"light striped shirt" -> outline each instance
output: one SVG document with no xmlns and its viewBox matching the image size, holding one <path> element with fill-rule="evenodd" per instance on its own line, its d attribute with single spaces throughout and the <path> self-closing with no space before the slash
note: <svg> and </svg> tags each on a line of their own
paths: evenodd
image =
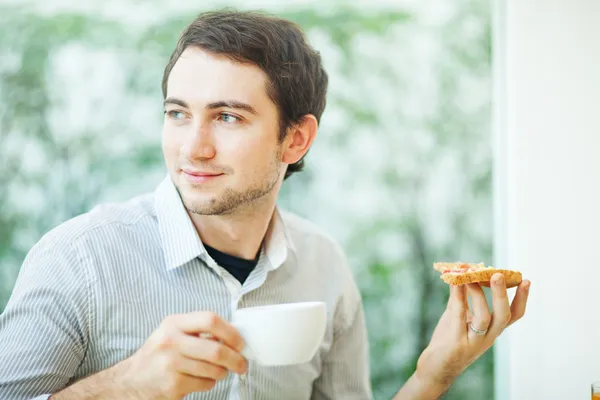
<svg viewBox="0 0 600 400">
<path fill-rule="evenodd" d="M 204 310 L 213 311 L 230 322 L 235 309 L 261 305 L 302 301 L 325 301 L 329 313 L 326 334 L 315 357 L 309 363 L 280 367 L 263 367 L 251 362 L 247 380 L 232 374 L 209 392 L 191 394 L 185 399 L 368 399 L 372 398 L 369 375 L 368 342 L 360 295 L 342 250 L 332 239 L 310 223 L 292 214 L 277 209 L 272 218 L 257 265 L 243 285 L 216 263 L 206 252 L 171 180 L 167 177 L 155 191 L 124 203 L 102 205 L 57 227 L 43 237 L 31 250 L 24 261 L 11 297 L 0 319 L 0 400 L 44 399 L 79 380 L 115 365 L 135 352 L 168 315 Z"/>
</svg>

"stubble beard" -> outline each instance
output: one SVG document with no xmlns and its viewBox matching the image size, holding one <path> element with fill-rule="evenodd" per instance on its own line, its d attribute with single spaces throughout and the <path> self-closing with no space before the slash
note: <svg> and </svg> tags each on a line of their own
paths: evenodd
<svg viewBox="0 0 600 400">
<path fill-rule="evenodd" d="M 235 211 L 251 209 L 258 201 L 272 192 L 280 179 L 281 173 L 279 162 L 279 154 L 277 153 L 272 161 L 267 179 L 260 180 L 253 186 L 242 191 L 227 187 L 220 194 L 211 198 L 206 201 L 196 202 L 183 196 L 180 188 L 178 188 L 184 204 L 188 211 L 194 214 L 201 215 L 230 215 L 237 212 Z M 189 185 L 190 190 L 201 190 L 201 185 Z"/>
</svg>

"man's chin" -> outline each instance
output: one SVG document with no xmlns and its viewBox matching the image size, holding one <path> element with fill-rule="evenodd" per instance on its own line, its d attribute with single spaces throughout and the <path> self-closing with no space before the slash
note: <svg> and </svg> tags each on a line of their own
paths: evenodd
<svg viewBox="0 0 600 400">
<path fill-rule="evenodd" d="M 199 196 L 195 195 L 191 196 L 182 193 L 182 199 L 185 206 L 189 211 L 199 214 L 204 214 L 210 211 L 216 204 L 216 199 L 209 197 Z"/>
<path fill-rule="evenodd" d="M 201 195 L 197 193 L 190 194 L 185 192 L 181 194 L 184 205 L 190 213 L 198 215 L 224 215 L 229 213 L 232 211 L 230 205 L 225 204 L 221 201 L 219 201 L 218 196 L 212 195 Z"/>
<path fill-rule="evenodd" d="M 226 214 L 228 210 L 224 210 L 220 208 L 215 204 L 210 204 L 194 202 L 187 202 L 183 201 L 186 208 L 190 213 L 198 215 L 221 215 Z"/>
</svg>

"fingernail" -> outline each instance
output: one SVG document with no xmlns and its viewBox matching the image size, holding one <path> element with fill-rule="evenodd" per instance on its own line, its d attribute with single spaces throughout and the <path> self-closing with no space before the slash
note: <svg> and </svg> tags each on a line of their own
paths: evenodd
<svg viewBox="0 0 600 400">
<path fill-rule="evenodd" d="M 504 276 L 502 275 L 496 279 L 495 282 L 498 285 L 502 285 L 504 282 Z"/>
<path fill-rule="evenodd" d="M 524 290 L 527 292 L 529 292 L 529 291 L 531 284 L 529 283 L 528 282 L 525 286 Z"/>
</svg>

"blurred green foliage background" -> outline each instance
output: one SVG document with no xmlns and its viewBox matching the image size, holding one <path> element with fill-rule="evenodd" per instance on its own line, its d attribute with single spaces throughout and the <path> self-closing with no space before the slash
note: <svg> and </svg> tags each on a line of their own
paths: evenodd
<svg viewBox="0 0 600 400">
<path fill-rule="evenodd" d="M 339 239 L 347 251 L 363 296 L 371 344 L 372 380 L 376 399 L 388 399 L 413 372 L 419 352 L 425 347 L 447 300 L 447 288 L 430 266 L 437 260 L 490 261 L 492 256 L 491 153 L 490 145 L 491 37 L 490 3 L 482 0 L 414 2 L 393 6 L 385 2 L 359 3 L 303 1 L 284 3 L 219 1 L 199 7 L 189 0 L 170 8 L 158 1 L 90 1 L 81 5 L 52 7 L 52 2 L 14 2 L 0 1 L 0 259 L 0 312 L 6 303 L 26 252 L 48 230 L 67 219 L 87 211 L 100 202 L 124 200 L 143 191 L 151 191 L 164 175 L 160 145 L 162 106 L 160 85 L 163 69 L 182 29 L 200 11 L 228 6 L 244 9 L 263 9 L 298 22 L 305 29 L 313 45 L 321 51 L 331 81 L 327 107 L 315 145 L 307 158 L 308 170 L 285 182 L 280 205 L 317 223 Z M 493 399 L 493 357 L 490 351 L 458 380 L 445 399 Z"/>
</svg>

